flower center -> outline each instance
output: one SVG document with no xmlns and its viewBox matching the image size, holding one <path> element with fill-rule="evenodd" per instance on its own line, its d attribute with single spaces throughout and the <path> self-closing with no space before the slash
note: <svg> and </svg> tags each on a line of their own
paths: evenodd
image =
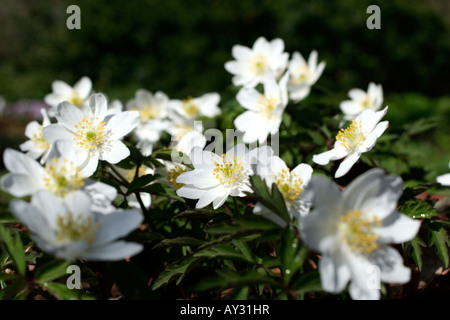
<svg viewBox="0 0 450 320">
<path fill-rule="evenodd" d="M 228 156 L 222 153 L 222 161 L 214 161 L 215 167 L 213 171 L 215 178 L 219 180 L 220 184 L 224 184 L 229 185 L 239 182 L 245 177 L 243 163 L 244 165 L 244 160 L 242 159 L 239 160 L 238 157 Z"/>
<path fill-rule="evenodd" d="M 80 168 L 73 163 L 73 162 L 66 159 L 59 160 L 56 156 L 50 161 L 46 163 L 45 169 L 45 173 L 43 177 L 44 186 L 49 190 L 55 194 L 59 196 L 64 197 L 68 193 L 72 191 L 80 189 L 84 185 L 84 181 L 80 173 Z"/>
<path fill-rule="evenodd" d="M 159 114 L 159 111 L 157 106 L 153 104 L 149 104 L 141 108 L 135 108 L 129 109 L 133 111 L 138 111 L 139 113 L 140 118 L 141 122 L 145 122 L 145 121 L 154 119 L 158 118 Z"/>
<path fill-rule="evenodd" d="M 273 117 L 274 113 L 275 110 L 279 102 L 275 97 L 271 96 L 261 96 L 261 97 L 258 102 L 257 107 L 261 115 L 265 117 L 269 118 Z"/>
<path fill-rule="evenodd" d="M 184 186 L 185 185 L 181 183 L 177 183 L 176 180 L 180 174 L 181 174 L 187 171 L 187 168 L 185 168 L 179 165 L 174 165 L 176 166 L 168 171 L 167 179 L 174 189 L 177 190 Z"/>
<path fill-rule="evenodd" d="M 364 217 L 362 210 L 349 210 L 347 213 L 339 218 L 339 225 L 338 229 L 343 240 L 353 251 L 357 251 L 364 254 L 369 254 L 380 247 L 376 241 L 378 237 L 373 231 L 373 228 L 381 227 L 381 222 L 379 218 L 375 217 L 371 219 Z"/>
<path fill-rule="evenodd" d="M 364 109 L 372 108 L 372 102 L 370 96 L 368 96 L 368 95 L 364 97 L 360 102 L 361 107 Z"/>
<path fill-rule="evenodd" d="M 39 126 L 37 130 L 34 131 L 31 139 L 36 147 L 40 149 L 47 149 L 49 148 L 49 144 L 48 143 L 43 137 L 42 130 L 42 126 Z"/>
<path fill-rule="evenodd" d="M 264 74 L 267 70 L 268 68 L 268 64 L 266 56 L 262 54 L 256 54 L 250 59 L 249 60 L 249 65 L 250 69 L 253 74 L 258 75 Z"/>
<path fill-rule="evenodd" d="M 98 224 L 93 224 L 93 220 L 92 217 L 83 217 L 81 214 L 76 216 L 73 213 L 69 212 L 62 215 L 58 215 L 56 220 L 57 230 L 57 240 L 62 243 L 75 242 L 80 240 L 84 240 L 89 243 L 94 240 L 95 233 L 99 226 Z"/>
<path fill-rule="evenodd" d="M 336 140 L 340 142 L 347 150 L 352 150 L 360 143 L 363 138 L 363 134 L 361 128 L 361 122 L 359 121 L 353 120 L 351 124 L 345 129 L 341 129 L 336 137 Z"/>
<path fill-rule="evenodd" d="M 188 98 L 183 100 L 182 103 L 182 107 L 186 114 L 191 118 L 193 118 L 197 116 L 199 112 L 199 108 L 198 107 L 195 103 L 193 98 L 191 97 Z"/>
<path fill-rule="evenodd" d="M 299 195 L 303 190 L 302 186 L 303 180 L 294 172 L 290 172 L 290 168 L 286 168 L 281 171 L 275 176 L 275 181 L 278 187 L 283 195 L 284 199 L 289 203 L 297 199 Z"/>
<path fill-rule="evenodd" d="M 84 100 L 82 99 L 77 91 L 73 90 L 69 95 L 67 98 L 67 101 L 72 104 L 79 108 L 80 108 Z"/>
<path fill-rule="evenodd" d="M 93 118 L 89 117 L 90 118 L 83 118 L 78 124 L 74 126 L 76 130 L 75 135 L 76 144 L 80 147 L 84 149 L 92 149 L 97 148 L 103 143 L 104 129 L 105 122 L 102 121 L 94 123 Z"/>
<path fill-rule="evenodd" d="M 309 65 L 303 64 L 301 65 L 299 65 L 295 70 L 295 74 L 294 72 L 291 79 L 291 83 L 294 84 L 301 84 L 307 82 L 308 79 L 310 75 L 310 70 L 308 66 Z"/>
</svg>

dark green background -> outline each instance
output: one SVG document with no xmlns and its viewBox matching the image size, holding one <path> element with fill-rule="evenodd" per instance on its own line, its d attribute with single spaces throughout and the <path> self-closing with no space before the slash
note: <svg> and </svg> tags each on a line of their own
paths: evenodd
<svg viewBox="0 0 450 320">
<path fill-rule="evenodd" d="M 109 93 L 113 98 L 130 99 L 136 89 L 143 87 L 152 91 L 161 90 L 174 98 L 200 95 L 209 91 L 223 92 L 231 84 L 231 75 L 226 72 L 223 66 L 226 61 L 231 60 L 231 47 L 236 44 L 251 46 L 258 36 L 263 36 L 270 40 L 276 37 L 283 38 L 288 53 L 299 51 L 306 56 L 314 49 L 318 50 L 320 59 L 328 63 L 320 83 L 331 90 L 344 95 L 352 87 L 366 88 L 369 81 L 381 83 L 387 94 L 395 92 L 418 92 L 431 96 L 439 96 L 448 93 L 449 86 L 448 75 L 450 68 L 450 36 L 448 23 L 449 7 L 447 1 L 401 0 L 378 1 L 352 0 L 339 1 L 321 0 L 308 1 L 294 0 L 269 1 L 265 0 L 213 0 L 209 1 L 147 0 L 112 1 L 100 0 L 67 1 L 55 0 L 27 1 L 23 0 L 1 0 L 0 19 L 0 93 L 9 101 L 25 98 L 39 99 L 51 90 L 50 85 L 53 80 L 60 79 L 72 84 L 85 74 L 93 80 L 95 90 Z M 81 9 L 81 30 L 66 29 L 67 6 L 76 3 Z M 367 6 L 377 4 L 381 10 L 381 30 L 370 30 L 366 28 Z"/>
</svg>

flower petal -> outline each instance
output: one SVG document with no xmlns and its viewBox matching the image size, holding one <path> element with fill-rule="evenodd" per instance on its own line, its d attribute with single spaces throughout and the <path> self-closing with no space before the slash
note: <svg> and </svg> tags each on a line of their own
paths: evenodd
<svg viewBox="0 0 450 320">
<path fill-rule="evenodd" d="M 98 222 L 101 226 L 97 229 L 93 243 L 94 246 L 98 246 L 103 245 L 114 240 L 121 238 L 127 235 L 138 227 L 142 223 L 143 219 L 143 215 L 137 210 L 123 210 L 119 211 L 115 211 L 105 215 L 101 215 Z"/>
<path fill-rule="evenodd" d="M 97 247 L 89 248 L 89 250 L 83 254 L 83 258 L 93 261 L 115 261 L 122 260 L 128 257 L 131 257 L 141 252 L 144 248 L 143 244 L 138 243 L 121 241 L 117 241 L 103 246 Z"/>
</svg>

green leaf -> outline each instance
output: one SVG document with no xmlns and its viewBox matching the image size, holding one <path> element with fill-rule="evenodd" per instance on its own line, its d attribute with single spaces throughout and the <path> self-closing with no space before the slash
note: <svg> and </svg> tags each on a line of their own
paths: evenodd
<svg viewBox="0 0 450 320">
<path fill-rule="evenodd" d="M 295 274 L 302 266 L 308 253 L 308 249 L 300 243 L 300 240 L 297 234 L 295 229 L 292 227 L 288 227 L 282 235 L 280 245 L 279 252 L 281 267 L 281 272 L 286 284 L 289 284 L 292 278 Z"/>
<path fill-rule="evenodd" d="M 429 244 L 431 246 L 435 246 L 437 252 L 440 258 L 444 264 L 445 268 L 447 268 L 449 264 L 449 257 L 448 250 L 447 246 L 449 245 L 449 239 L 445 229 L 441 223 L 433 221 L 429 222 L 429 229 L 430 233 Z"/>
<path fill-rule="evenodd" d="M 239 250 L 244 256 L 247 260 L 252 262 L 256 262 L 251 252 L 251 250 L 245 241 L 241 240 L 232 240 L 232 242 L 235 246 L 235 247 L 239 249 Z"/>
<path fill-rule="evenodd" d="M 424 241 L 417 236 L 413 239 L 411 240 L 406 244 L 409 244 L 411 248 L 411 255 L 413 259 L 419 270 L 420 272 L 422 269 L 422 264 L 423 266 L 422 259 L 422 252 L 421 247 L 426 247 L 426 244 L 423 242 Z"/>
<path fill-rule="evenodd" d="M 132 181 L 128 187 L 128 194 L 138 191 L 147 185 L 160 177 L 159 175 L 146 174 L 146 175 L 140 177 Z"/>
<path fill-rule="evenodd" d="M 216 270 L 217 276 L 208 277 L 194 286 L 193 289 L 195 291 L 205 291 L 210 290 L 216 288 L 235 288 L 235 289 L 243 287 L 259 285 L 260 284 L 266 284 L 275 287 L 280 287 L 280 283 L 272 278 L 258 272 L 257 270 L 238 272 L 231 270 Z"/>
<path fill-rule="evenodd" d="M 143 188 L 142 188 L 141 192 L 147 192 L 153 195 L 159 195 L 175 200 L 185 203 L 185 200 L 176 194 L 176 193 L 172 187 L 163 184 L 157 183 L 155 183 L 150 185 Z"/>
<path fill-rule="evenodd" d="M 254 262 L 253 258 L 252 257 L 248 258 L 240 252 L 233 248 L 229 246 L 225 245 L 220 245 L 220 244 L 210 248 L 206 248 L 198 252 L 194 253 L 194 257 L 201 257 L 210 259 L 219 258 L 228 258 L 246 261 L 250 262 Z"/>
<path fill-rule="evenodd" d="M 41 266 L 36 270 L 35 275 L 35 280 L 41 284 L 60 278 L 67 275 L 67 268 L 70 264 L 70 262 L 59 260 L 53 260 Z"/>
<path fill-rule="evenodd" d="M 159 243 L 154 246 L 153 249 L 155 249 L 168 246 L 199 246 L 205 243 L 202 241 L 192 237 L 182 236 L 183 237 L 178 237 L 169 239 L 165 239 L 163 240 Z"/>
<path fill-rule="evenodd" d="M 21 275 L 25 275 L 26 269 L 26 265 L 24 249 L 22 242 L 20 238 L 19 234 L 16 234 L 15 239 L 12 238 L 9 231 L 2 225 L 0 225 L 0 239 L 4 244 L 14 263 L 18 271 Z"/>
<path fill-rule="evenodd" d="M 298 292 L 302 294 L 310 292 L 315 292 L 322 291 L 321 281 L 319 273 L 317 271 L 313 271 L 302 275 L 296 280 L 293 286 L 293 290 Z"/>
<path fill-rule="evenodd" d="M 81 293 L 79 290 L 72 290 L 68 288 L 65 284 L 50 282 L 52 283 L 46 283 L 44 286 L 48 291 L 51 294 L 56 298 L 60 300 L 94 300 L 92 299 L 94 298 L 89 295 Z"/>
<path fill-rule="evenodd" d="M 152 287 L 152 290 L 155 290 L 161 287 L 166 285 L 175 280 L 177 285 L 180 283 L 194 267 L 204 259 L 202 258 L 195 257 L 191 255 L 182 259 L 174 263 L 168 265 L 159 275 Z"/>
<path fill-rule="evenodd" d="M 398 207 L 399 211 L 414 219 L 429 219 L 438 215 L 438 213 L 432 205 L 425 201 L 415 198 L 408 200 Z"/>
</svg>

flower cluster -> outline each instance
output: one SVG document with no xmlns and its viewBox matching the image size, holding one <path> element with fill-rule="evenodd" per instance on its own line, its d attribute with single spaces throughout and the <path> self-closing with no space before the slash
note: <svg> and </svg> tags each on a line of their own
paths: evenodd
<svg viewBox="0 0 450 320">
<path fill-rule="evenodd" d="M 144 243 L 123 239 L 135 231 L 156 232 L 141 239 L 160 239 L 172 230 L 186 230 L 185 234 L 169 240 L 185 247 L 193 243 L 209 250 L 206 254 L 199 249 L 190 253 L 188 263 L 166 268 L 165 278 L 154 283 L 156 289 L 178 277 L 178 281 L 200 261 L 195 259 L 235 257 L 238 249 L 245 254 L 244 260 L 262 266 L 266 259 L 252 257 L 246 242 L 259 238 L 264 230 L 275 228 L 283 246 L 289 230 L 295 229 L 294 241 L 287 244 L 291 257 L 272 248 L 270 256 L 280 260 L 284 288 L 290 287 L 291 274 L 303 268 L 284 269 L 283 262 L 298 263 L 297 243 L 301 242 L 302 249 L 315 255 L 322 291 L 336 294 L 347 290 L 352 299 L 380 299 L 380 282 L 407 283 L 411 277 L 411 269 L 405 266 L 403 256 L 390 244 L 403 244 L 415 238 L 421 226 L 420 221 L 400 212 L 397 208 L 404 189 L 403 179 L 378 168 L 352 172 L 358 176 L 347 184 L 339 185 L 332 179 L 345 177 L 364 154 L 370 152 L 388 127 L 381 86 L 370 82 L 367 92 L 355 88 L 348 92 L 350 100 L 341 101 L 336 131 L 316 147 L 310 147 L 308 156 L 285 158 L 276 144 L 269 145 L 269 137 L 279 133 L 289 115 L 300 110 L 300 104 L 309 96 L 325 69 L 325 62 L 319 62 L 317 50 L 313 50 L 306 61 L 300 52 L 286 53 L 282 39 L 267 40 L 260 36 L 251 47 L 236 44 L 231 51 L 233 59 L 223 66 L 232 76 L 232 83 L 237 87 L 235 101 L 245 110 L 232 120 L 239 140 L 222 152 L 222 131 L 212 140 L 201 120 L 221 117 L 220 95 L 215 92 L 183 99 L 171 99 L 162 91 L 137 90 L 134 97 L 124 104 L 117 100 L 109 102 L 104 93 L 93 93 L 91 80 L 84 76 L 73 87 L 62 81 L 52 83 L 53 92 L 44 98 L 50 110 L 42 109 L 42 123 L 34 121 L 26 125 L 25 136 L 30 139 L 20 145 L 21 152 L 8 148 L 2 156 L 7 172 L 1 179 L 1 189 L 18 198 L 11 201 L 9 210 L 29 231 L 33 241 L 44 252 L 65 260 L 120 260 L 133 257 L 143 251 Z M 219 211 L 238 226 L 240 215 L 255 221 L 263 220 L 271 224 L 249 235 L 244 229 L 242 238 L 225 235 L 212 240 L 210 233 L 200 240 L 190 236 L 220 220 L 213 213 Z M 195 223 L 188 219 L 183 225 L 159 225 L 160 221 L 169 221 L 194 213 L 203 214 L 201 222 Z M 380 277 L 371 286 L 368 271 L 374 265 L 380 270 Z M 450 185 L 447 173 L 436 180 L 444 185 Z M 168 204 L 161 205 L 160 195 L 170 198 Z M 288 136 L 289 143 L 297 143 L 296 136 Z M 235 247 L 222 251 L 227 242 Z M 336 168 L 329 166 L 330 161 L 336 161 Z M 229 260 L 225 265 L 237 268 Z M 168 244 L 162 241 L 154 248 Z M 169 135 L 169 143 L 162 138 Z"/>
</svg>

